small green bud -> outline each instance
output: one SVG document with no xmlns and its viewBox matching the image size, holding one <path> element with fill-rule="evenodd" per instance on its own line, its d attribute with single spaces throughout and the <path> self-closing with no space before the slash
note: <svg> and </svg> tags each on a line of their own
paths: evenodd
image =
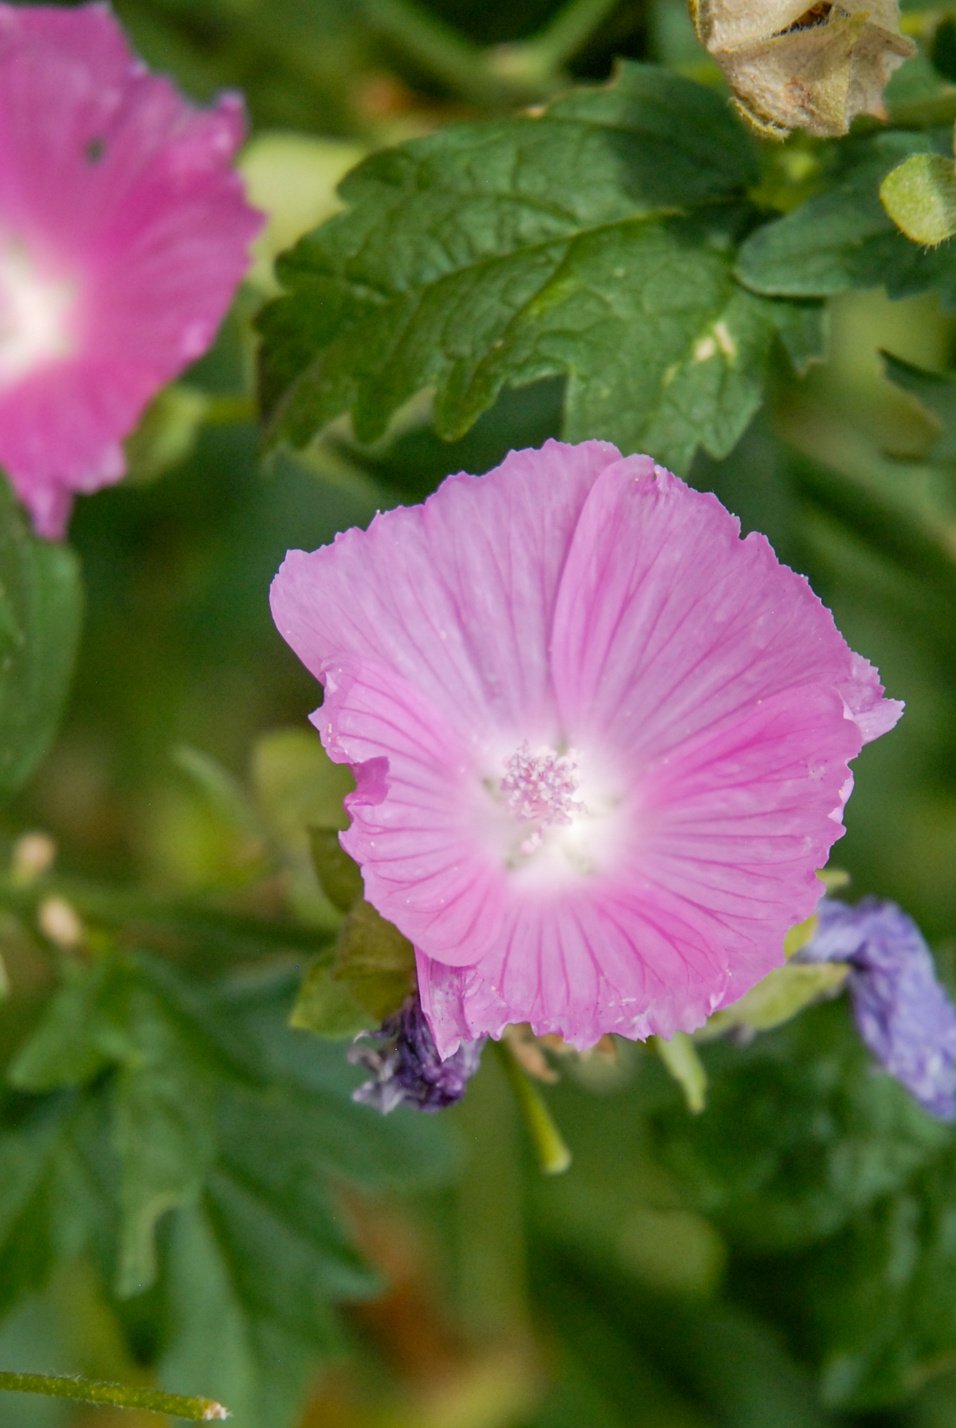
<svg viewBox="0 0 956 1428">
<path fill-rule="evenodd" d="M 956 166 L 951 158 L 943 155 L 921 153 L 910 156 L 888 174 L 881 184 L 880 197 L 886 212 L 907 237 L 919 244 L 936 246 L 956 233 Z"/>
</svg>

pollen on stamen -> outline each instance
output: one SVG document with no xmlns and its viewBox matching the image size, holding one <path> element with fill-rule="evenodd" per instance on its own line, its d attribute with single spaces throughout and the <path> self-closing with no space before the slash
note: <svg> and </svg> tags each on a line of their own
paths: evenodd
<svg viewBox="0 0 956 1428">
<path fill-rule="evenodd" d="M 500 788 L 506 799 L 506 805 L 517 822 L 536 824 L 537 828 L 527 841 L 532 847 L 522 846 L 522 852 L 529 852 L 541 843 L 543 826 L 568 825 L 585 810 L 583 804 L 576 796 L 579 790 L 578 757 L 572 748 L 562 755 L 547 747 L 532 752 L 525 741 L 507 760 Z"/>
</svg>

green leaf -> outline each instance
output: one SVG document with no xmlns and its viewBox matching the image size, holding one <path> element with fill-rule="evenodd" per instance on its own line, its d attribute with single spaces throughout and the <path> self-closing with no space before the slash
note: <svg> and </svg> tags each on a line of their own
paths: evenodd
<svg viewBox="0 0 956 1428">
<path fill-rule="evenodd" d="M 4 1131 L 0 1139 L 0 1316 L 41 1288 L 60 1261 L 71 1260 L 93 1242 L 107 1241 L 116 1216 L 110 1158 L 102 1098 L 73 1092 L 38 1098 L 6 1097 L 3 1106 Z"/>
<path fill-rule="evenodd" d="M 945 1154 L 908 1184 L 904 1193 L 883 1199 L 851 1222 L 844 1233 L 788 1264 L 787 1272 L 806 1310 L 802 1330 L 809 1349 L 820 1359 L 824 1398 L 841 1409 L 874 1410 L 908 1397 L 932 1374 L 951 1366 L 956 1353 L 956 1227 L 952 1188 L 956 1174 L 956 1149 L 950 1136 Z"/>
<path fill-rule="evenodd" d="M 365 1297 L 377 1287 L 377 1280 L 349 1245 L 346 1222 L 333 1208 L 309 1140 L 316 1118 L 299 1114 L 299 1107 L 277 1105 L 274 1097 L 227 1099 L 219 1113 L 222 1155 L 197 1208 L 177 1218 L 167 1251 L 163 1289 L 171 1337 L 162 1354 L 164 1379 L 171 1384 L 207 1381 L 226 1394 L 239 1422 L 279 1424 L 294 1413 L 318 1358 L 339 1349 L 342 1336 L 332 1309 L 333 1301 Z"/>
<path fill-rule="evenodd" d="M 364 886 L 361 872 L 354 860 L 342 848 L 338 835 L 338 829 L 331 827 L 311 827 L 309 831 L 311 855 L 313 867 L 325 895 L 337 910 L 344 913 L 349 911 L 362 896 Z"/>
<path fill-rule="evenodd" d="M 354 779 L 347 766 L 333 762 L 325 752 L 316 733 L 305 729 L 289 728 L 270 731 L 258 740 L 253 755 L 253 782 L 262 811 L 282 842 L 304 849 L 307 841 L 307 829 L 312 826 L 344 828 L 349 825 L 342 801 L 354 788 Z"/>
<path fill-rule="evenodd" d="M 381 1117 L 349 1101 L 357 1077 L 337 1046 L 290 1033 L 284 1024 L 293 984 L 286 974 L 220 989 L 219 1001 L 205 999 L 207 1024 L 242 1048 L 256 1081 L 221 1090 L 218 1117 L 219 1158 L 198 1206 L 175 1217 L 162 1282 L 166 1339 L 160 1363 L 164 1382 L 181 1390 L 202 1383 L 234 1409 L 237 1428 L 284 1428 L 293 1421 L 318 1358 L 337 1352 L 342 1338 L 331 1304 L 367 1295 L 378 1284 L 350 1247 L 347 1222 L 329 1193 L 329 1174 L 379 1190 L 443 1180 L 453 1165 L 443 1127 L 420 1115 Z"/>
<path fill-rule="evenodd" d="M 125 446 L 128 467 L 133 480 L 147 481 L 155 478 L 184 461 L 193 451 L 210 402 L 208 394 L 181 383 L 173 383 L 161 390 L 146 410 Z"/>
<path fill-rule="evenodd" d="M 347 885 L 358 878 L 358 897 L 361 893 L 361 877 L 338 843 L 337 832 L 349 825 L 343 799 L 354 790 L 354 779 L 348 767 L 331 761 L 315 732 L 304 729 L 276 729 L 259 738 L 254 751 L 252 773 L 258 804 L 282 863 L 289 871 L 291 904 L 301 919 L 324 926 L 335 926 Z M 316 850 L 325 839 L 328 858 L 316 859 Z"/>
<path fill-rule="evenodd" d="M 145 954 L 129 954 L 74 969 L 16 1063 L 19 1082 L 39 1086 L 76 1085 L 77 1089 L 10 1096 L 0 1142 L 0 1312 L 41 1285 L 56 1262 L 90 1247 L 119 1295 L 144 1289 L 156 1262 L 157 1282 L 117 1306 L 160 1355 L 162 1373 L 171 1390 L 214 1391 L 249 1428 L 291 1426 L 317 1362 L 342 1341 L 334 1305 L 371 1292 L 377 1281 L 359 1260 L 336 1194 L 344 1181 L 381 1191 L 446 1179 L 455 1164 L 445 1129 L 432 1118 L 400 1114 L 387 1119 L 350 1100 L 359 1076 L 336 1046 L 298 1035 L 285 1025 L 296 979 L 287 969 L 202 981 Z M 72 1039 L 69 1053 L 55 1044 L 63 1033 Z"/>
<path fill-rule="evenodd" d="M 129 1048 L 115 1080 L 114 1142 L 121 1168 L 120 1208 L 123 1215 L 116 1289 L 122 1297 L 152 1283 L 157 1272 L 154 1240 L 157 1223 L 166 1212 L 195 1200 L 216 1152 L 213 1110 L 215 1087 L 196 1056 L 194 1045 L 163 998 L 143 984 L 132 989 L 128 1021 L 136 1043 Z"/>
<path fill-rule="evenodd" d="M 885 351 L 882 356 L 887 375 L 897 385 L 914 396 L 918 401 L 938 434 L 930 446 L 926 457 L 934 463 L 948 463 L 956 459 L 956 376 L 926 371 Z"/>
<path fill-rule="evenodd" d="M 82 589 L 78 562 L 69 548 L 31 537 L 6 482 L 0 479 L 0 801 L 10 797 L 30 778 L 52 741 L 68 692 L 80 631 L 82 608 Z"/>
<path fill-rule="evenodd" d="M 745 1047 L 724 1047 L 708 1057 L 712 1090 L 707 1113 L 694 1123 L 694 1138 L 679 1134 L 673 1110 L 652 1109 L 655 1140 L 665 1166 L 678 1174 L 683 1195 L 693 1208 L 708 1214 L 729 1242 L 728 1283 L 775 1322 L 805 1361 L 820 1367 L 824 1401 L 842 1410 L 873 1411 L 911 1395 L 932 1373 L 951 1365 L 956 1354 L 956 1225 L 952 1189 L 956 1167 L 954 1130 L 923 1112 L 899 1085 L 869 1060 L 843 1004 L 824 1005 Z"/>
<path fill-rule="evenodd" d="M 27 1043 L 21 1048 L 8 1069 L 8 1081 L 18 1089 L 37 1093 L 81 1086 L 91 1081 L 113 1061 L 127 1043 L 122 1030 L 112 1019 L 112 1010 L 125 982 L 123 970 L 113 958 L 102 958 L 89 965 L 74 961 L 63 962 L 63 988 L 50 1001 Z"/>
<path fill-rule="evenodd" d="M 672 1111 L 654 1118 L 664 1164 L 678 1174 L 692 1208 L 711 1216 L 718 1226 L 749 1252 L 790 1248 L 829 1236 L 878 1199 L 903 1187 L 946 1141 L 948 1132 L 920 1109 L 891 1077 L 876 1073 L 854 1030 L 847 1007 L 842 1003 L 819 1006 L 745 1047 L 720 1045 L 707 1048 L 710 1089 L 707 1112 L 694 1124 L 694 1137 L 673 1134 Z"/>
<path fill-rule="evenodd" d="M 526 384 L 550 374 L 567 377 L 564 435 L 573 440 L 600 435 L 628 450 L 648 449 L 677 467 L 686 466 L 698 444 L 721 456 L 733 445 L 760 401 L 763 369 L 774 335 L 800 328 L 794 347 L 807 348 L 806 311 L 740 290 L 732 274 L 735 243 L 747 216 L 742 193 L 755 174 L 753 147 L 718 94 L 654 68 L 625 64 L 609 87 L 576 91 L 545 108 L 493 123 L 456 125 L 369 159 L 345 180 L 341 192 L 350 209 L 303 240 L 279 262 L 286 293 L 262 313 L 264 398 L 273 436 L 301 445 L 341 412 L 350 411 L 360 440 L 375 440 L 396 410 L 423 387 L 435 387 L 435 424 L 443 437 L 456 439 L 493 403 L 504 384 Z"/>
<path fill-rule="evenodd" d="M 253 1235 L 248 1248 L 235 1240 L 241 1227 L 230 1219 L 228 1205 L 216 1201 L 176 1217 L 165 1258 L 163 1278 L 165 1339 L 160 1348 L 160 1377 L 171 1388 L 206 1383 L 214 1393 L 226 1396 L 236 1428 L 290 1428 L 297 1419 L 318 1361 L 339 1350 L 340 1340 L 315 1276 L 304 1282 L 314 1267 L 307 1237 L 294 1244 L 295 1263 L 284 1239 L 280 1239 L 273 1264 L 263 1233 L 277 1224 L 268 1214 L 251 1216 Z M 267 1286 L 274 1270 L 276 1288 L 289 1292 L 288 1308 L 302 1315 L 302 1331 L 289 1331 L 284 1321 L 273 1314 Z M 298 1282 L 289 1282 L 296 1263 L 301 1268 Z"/>
<path fill-rule="evenodd" d="M 772 971 L 744 996 L 724 1010 L 716 1012 L 710 1017 L 702 1034 L 708 1037 L 736 1029 L 757 1032 L 767 1031 L 791 1019 L 817 1001 L 834 995 L 841 990 L 848 974 L 848 966 L 837 964 L 802 964 L 793 962 Z"/>
<path fill-rule="evenodd" d="M 537 1255 L 534 1267 L 540 1295 L 540 1313 L 552 1338 L 562 1341 L 571 1374 L 559 1376 L 544 1413 L 532 1420 L 534 1428 L 598 1423 L 620 1428 L 672 1428 L 831 1428 L 832 1419 L 820 1405 L 812 1375 L 788 1355 L 774 1329 L 727 1300 L 648 1292 L 636 1277 L 595 1254 L 592 1248 L 560 1241 Z M 581 1398 L 572 1410 L 567 1397 L 576 1387 Z"/>
<path fill-rule="evenodd" d="M 292 1033 L 286 1024 L 299 982 L 296 971 L 269 969 L 206 983 L 198 982 L 152 958 L 148 960 L 150 978 L 196 1032 L 196 1055 L 205 1047 L 219 1078 L 217 1101 L 230 1090 L 237 1094 L 252 1094 L 262 1088 L 273 1108 L 289 1102 L 297 1108 L 316 1165 L 326 1173 L 374 1188 L 400 1188 L 447 1178 L 455 1160 L 440 1118 L 416 1116 L 384 1118 L 352 1103 L 351 1094 L 361 1075 L 345 1062 L 341 1046 Z"/>
<path fill-rule="evenodd" d="M 351 1038 L 370 1027 L 375 1019 L 347 982 L 337 980 L 333 964 L 326 960 L 317 960 L 308 968 L 289 1020 L 290 1027 L 330 1038 Z"/>
<path fill-rule="evenodd" d="M 360 900 L 350 910 L 341 929 L 333 960 L 315 962 L 307 974 L 291 1017 L 291 1025 L 329 1037 L 339 1037 L 376 1026 L 400 1006 L 414 986 L 414 951 L 407 939 L 366 902 Z"/>
<path fill-rule="evenodd" d="M 751 290 L 769 297 L 818 298 L 848 289 L 884 286 L 891 297 L 901 297 L 928 290 L 937 290 L 944 307 L 956 308 L 956 266 L 947 250 L 924 250 L 914 246 L 895 226 L 880 201 L 880 184 L 892 168 L 918 150 L 933 151 L 933 140 L 928 136 L 908 132 L 883 134 L 841 146 L 838 165 L 826 189 L 791 212 L 756 230 L 742 245 L 736 267 L 737 277 Z"/>
<path fill-rule="evenodd" d="M 951 157 L 922 153 L 913 155 L 889 172 L 880 187 L 880 198 L 889 216 L 905 235 L 914 242 L 931 246 L 938 245 L 956 233 L 956 167 Z"/>
<path fill-rule="evenodd" d="M 334 967 L 334 977 L 348 986 L 377 1022 L 400 1005 L 414 985 L 414 952 L 408 940 L 365 901 L 355 905 L 348 915 L 342 929 L 336 951 Z"/>
<path fill-rule="evenodd" d="M 956 81 L 956 19 L 951 14 L 944 17 L 936 27 L 932 37 L 931 52 L 932 62 L 937 71 L 950 82 Z"/>
<path fill-rule="evenodd" d="M 11 1068 L 9 1077 L 18 1088 L 42 1091 L 82 1084 L 112 1064 L 113 1143 L 120 1165 L 121 1224 L 116 1289 L 122 1297 L 149 1285 L 155 1276 L 154 1235 L 157 1222 L 166 1211 L 195 1198 L 215 1151 L 212 1111 L 214 1093 L 197 1030 L 184 1027 L 177 1009 L 151 980 L 149 960 L 104 958 L 90 968 L 68 970 L 66 983 Z"/>
</svg>

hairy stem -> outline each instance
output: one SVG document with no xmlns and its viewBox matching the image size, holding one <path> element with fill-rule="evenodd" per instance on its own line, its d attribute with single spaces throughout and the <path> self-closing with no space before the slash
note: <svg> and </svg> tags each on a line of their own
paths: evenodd
<svg viewBox="0 0 956 1428">
<path fill-rule="evenodd" d="M 0 1371 L 0 1390 L 41 1395 L 106 1407 L 147 1410 L 197 1422 L 222 1420 L 228 1417 L 228 1410 L 212 1399 L 171 1394 L 155 1390 L 71 1377 L 64 1377 L 6 1371 Z"/>
</svg>

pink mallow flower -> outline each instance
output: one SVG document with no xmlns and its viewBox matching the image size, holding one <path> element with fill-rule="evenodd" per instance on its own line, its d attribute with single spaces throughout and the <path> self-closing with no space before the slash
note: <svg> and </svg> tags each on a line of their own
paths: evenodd
<svg viewBox="0 0 956 1428">
<path fill-rule="evenodd" d="M 165 77 L 151 75 L 134 56 L 108 7 L 96 4 L 71 9 L 0 4 L 0 460 L 41 535 L 56 538 L 63 534 L 74 495 L 117 481 L 124 473 L 123 441 L 156 391 L 207 349 L 248 264 L 247 248 L 260 224 L 229 164 L 245 133 L 241 100 L 226 94 L 207 112 L 191 107 Z"/>
<path fill-rule="evenodd" d="M 848 760 L 897 721 L 903 706 L 884 698 L 875 669 L 850 650 L 806 580 L 780 564 L 763 535 L 747 535 L 713 495 L 696 492 L 645 455 L 623 458 L 611 444 L 547 445 L 513 454 L 486 476 L 453 475 L 421 506 L 390 511 L 314 553 L 290 552 L 273 584 L 272 607 L 278 629 L 326 691 L 315 721 L 330 757 L 351 766 L 357 782 L 341 843 L 362 868 L 367 898 L 415 944 L 422 1003 L 439 1055 L 519 1021 L 585 1049 L 608 1032 L 635 1038 L 692 1030 L 782 962 L 783 935 L 814 910 L 823 889 L 814 872 L 826 862 L 851 787 Z"/>
</svg>

